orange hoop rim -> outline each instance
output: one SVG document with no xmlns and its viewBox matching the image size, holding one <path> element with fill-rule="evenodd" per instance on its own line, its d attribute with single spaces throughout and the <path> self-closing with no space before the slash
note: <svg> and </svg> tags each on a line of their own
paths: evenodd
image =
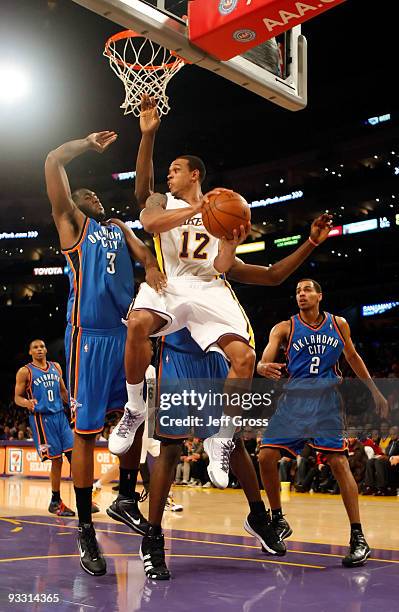
<svg viewBox="0 0 399 612">
<path fill-rule="evenodd" d="M 190 63 L 173 51 L 168 49 L 169 53 L 176 59 L 174 61 L 161 65 L 152 65 L 144 66 L 140 64 L 134 64 L 117 59 L 110 51 L 110 45 L 121 40 L 132 38 L 143 38 L 148 40 L 144 35 L 131 30 L 125 30 L 115 34 L 108 38 L 105 44 L 104 53 L 106 55 L 121 66 L 126 66 L 136 71 L 142 70 L 153 71 L 171 69 L 175 66 L 178 61 L 182 61 L 186 64 Z M 163 45 L 159 45 L 161 48 Z"/>
</svg>

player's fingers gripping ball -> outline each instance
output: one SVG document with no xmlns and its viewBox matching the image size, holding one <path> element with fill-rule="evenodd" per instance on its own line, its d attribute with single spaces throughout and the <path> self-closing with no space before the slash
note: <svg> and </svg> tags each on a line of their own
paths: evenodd
<svg viewBox="0 0 399 612">
<path fill-rule="evenodd" d="M 244 198 L 238 193 L 228 190 L 221 191 L 215 190 L 206 195 L 202 209 L 202 217 L 204 225 L 209 233 L 218 238 L 225 237 L 231 241 L 234 237 L 234 230 L 239 233 L 242 224 L 245 228 L 251 219 L 250 207 Z"/>
</svg>

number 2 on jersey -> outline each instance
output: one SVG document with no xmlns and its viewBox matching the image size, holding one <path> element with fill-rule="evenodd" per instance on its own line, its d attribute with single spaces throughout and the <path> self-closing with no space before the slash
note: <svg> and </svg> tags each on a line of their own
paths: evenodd
<svg viewBox="0 0 399 612">
<path fill-rule="evenodd" d="M 320 361 L 320 357 L 314 356 L 316 357 L 312 357 L 310 368 L 310 373 L 313 374 L 318 374 L 319 372 Z"/>
<path fill-rule="evenodd" d="M 112 252 L 107 252 L 106 256 L 109 261 L 109 263 L 106 269 L 108 273 L 113 274 L 115 274 L 115 265 L 116 253 Z"/>
<path fill-rule="evenodd" d="M 207 259 L 208 255 L 207 253 L 203 251 L 208 244 L 210 240 L 209 236 L 207 234 L 198 232 L 195 235 L 195 241 L 200 243 L 197 247 L 190 256 L 189 249 L 189 242 L 190 234 L 187 230 L 182 233 L 182 248 L 179 255 L 180 257 L 185 258 L 199 259 L 203 260 Z"/>
</svg>

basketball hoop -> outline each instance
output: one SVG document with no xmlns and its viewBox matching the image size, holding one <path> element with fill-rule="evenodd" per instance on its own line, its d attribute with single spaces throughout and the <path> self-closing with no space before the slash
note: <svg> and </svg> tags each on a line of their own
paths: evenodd
<svg viewBox="0 0 399 612">
<path fill-rule="evenodd" d="M 125 91 L 125 99 L 120 108 L 124 108 L 124 114 L 133 113 L 136 117 L 140 116 L 141 99 L 144 93 L 155 98 L 160 115 L 166 115 L 170 109 L 168 96 L 166 94 L 166 89 L 169 82 L 178 71 L 188 62 L 173 52 L 131 30 L 126 30 L 112 36 L 107 40 L 103 54 L 108 58 L 112 69 L 118 77 L 124 83 Z"/>
</svg>

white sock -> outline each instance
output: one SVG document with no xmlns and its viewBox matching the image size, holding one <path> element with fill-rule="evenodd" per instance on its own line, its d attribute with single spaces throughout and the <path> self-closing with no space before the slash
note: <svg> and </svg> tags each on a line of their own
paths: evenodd
<svg viewBox="0 0 399 612">
<path fill-rule="evenodd" d="M 143 393 L 144 381 L 137 384 L 132 384 L 126 383 L 127 392 L 128 396 L 129 407 L 133 408 L 141 413 L 145 411 L 145 403 L 143 397 Z"/>
<path fill-rule="evenodd" d="M 219 431 L 216 435 L 216 437 L 220 438 L 233 439 L 236 429 L 236 425 L 234 425 L 232 418 L 227 415 L 223 414 L 223 418 L 228 419 L 228 423 L 226 424 L 223 420 L 223 424 L 220 427 Z"/>
</svg>

